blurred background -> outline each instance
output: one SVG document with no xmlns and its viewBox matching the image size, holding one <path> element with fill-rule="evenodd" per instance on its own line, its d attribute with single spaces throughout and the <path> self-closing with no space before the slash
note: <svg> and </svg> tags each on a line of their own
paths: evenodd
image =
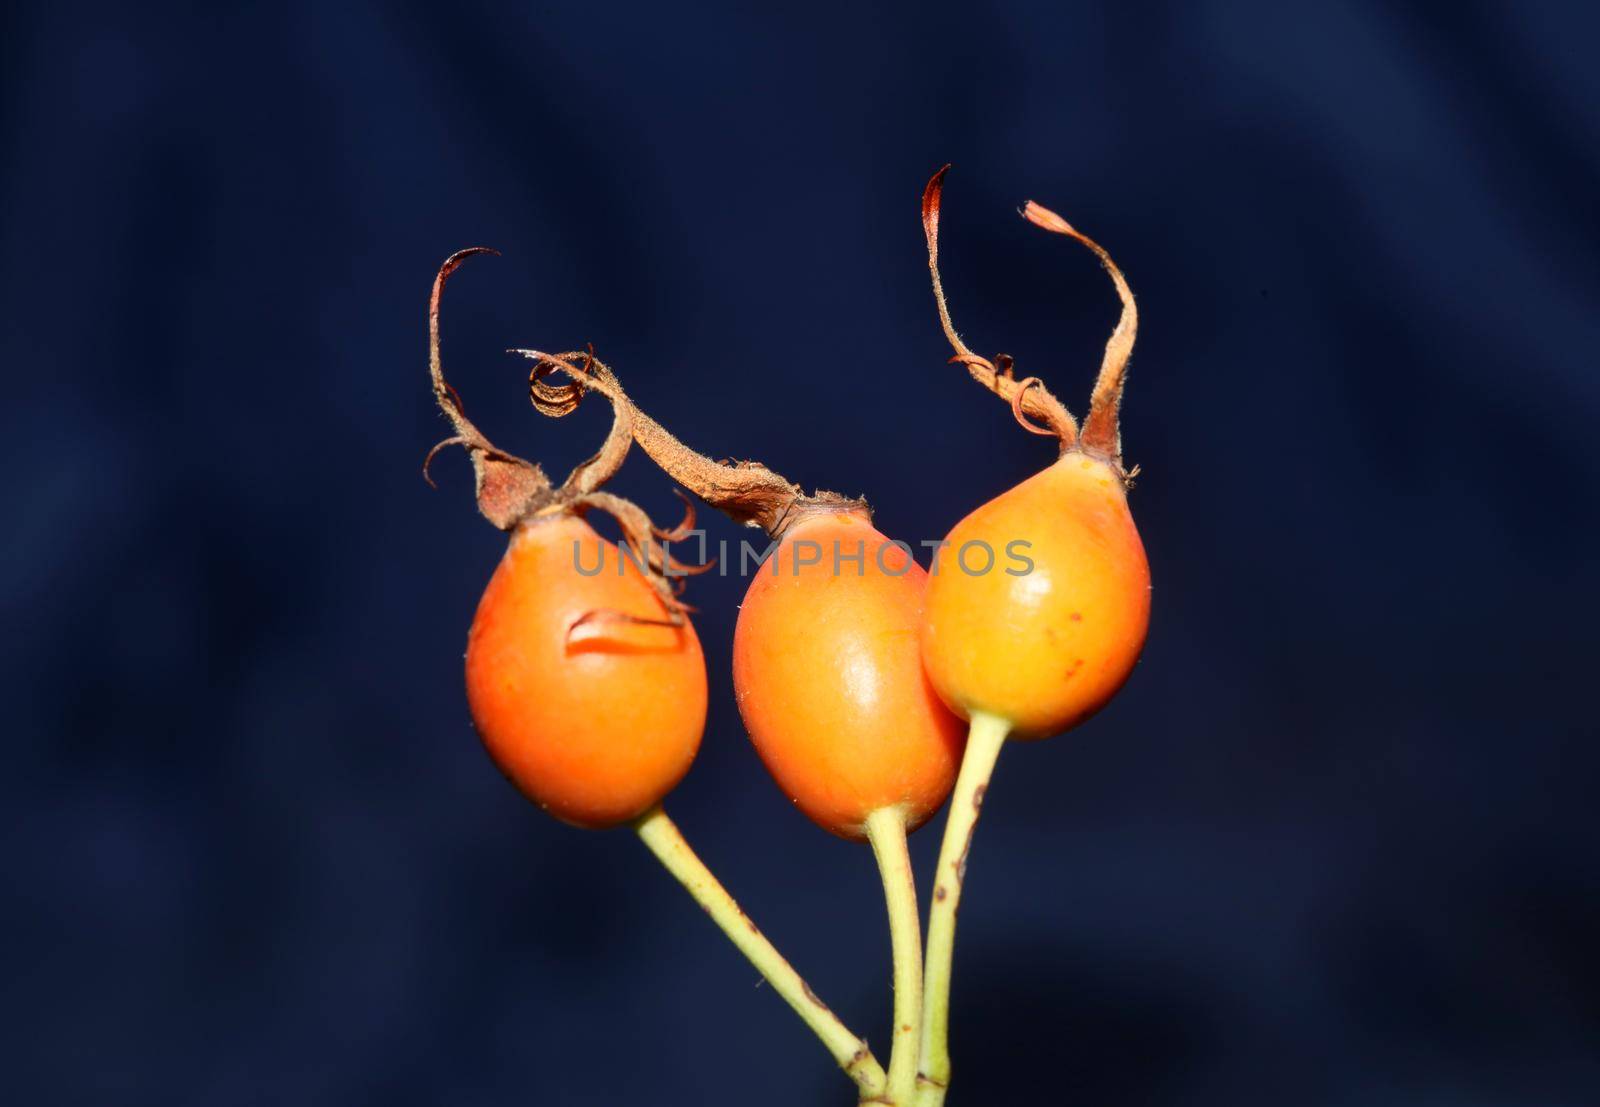
<svg viewBox="0 0 1600 1107">
<path fill-rule="evenodd" d="M 1072 736 L 1009 750 L 993 784 L 964 905 L 955 984 L 952 1103 L 1582 1105 L 1600 1100 L 1600 873 L 1594 708 L 1600 98 L 1592 7 L 1461 4 L 1438 13 L 1373 2 L 1297 6 L 1221 1 L 1140 5 L 824 7 L 283 4 L 231 11 L 69 3 L 7 5 L 0 17 L 0 350 L 6 370 L 0 882 L 5 1080 L 17 1102 L 73 1104 L 658 1104 L 851 1102 L 827 1056 L 627 832 L 581 833 L 544 818 L 499 777 L 471 731 L 460 676 L 466 626 L 506 540 L 475 515 L 465 459 L 441 456 L 431 492 L 418 467 L 445 429 L 425 381 L 425 295 L 438 262 L 466 244 L 503 250 L 464 269 L 446 297 L 445 357 L 473 415 L 499 444 L 565 473 L 605 432 L 599 403 L 558 424 L 534 415 L 509 345 L 598 346 L 642 407 L 708 454 L 758 457 L 804 485 L 868 495 L 888 535 L 934 540 L 969 509 L 1047 464 L 1053 451 L 947 364 L 927 284 L 916 203 L 929 173 L 948 160 L 943 263 L 956 321 L 978 351 L 1006 351 L 1081 411 L 1117 302 L 1093 256 L 1016 218 L 1027 197 L 1058 210 L 1112 250 L 1139 294 L 1143 318 L 1123 429 L 1156 590 L 1149 650 L 1120 699 Z M 740 579 L 693 582 L 713 688 L 704 752 L 668 808 L 744 905 L 845 1019 L 882 1047 L 889 1014 L 887 942 L 870 852 L 818 832 L 777 793 L 742 732 L 726 676 Z M 673 520 L 672 486 L 637 452 L 613 488 Z M 939 823 L 912 840 L 926 876 Z M 713 539 L 754 537 L 705 512 Z"/>
</svg>

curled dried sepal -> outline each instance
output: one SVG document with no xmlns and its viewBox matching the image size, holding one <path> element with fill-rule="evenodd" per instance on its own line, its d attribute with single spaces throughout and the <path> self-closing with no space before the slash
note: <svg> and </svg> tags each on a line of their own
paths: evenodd
<svg viewBox="0 0 1600 1107">
<path fill-rule="evenodd" d="M 605 387 L 609 371 L 588 355 L 596 369 L 589 374 L 565 363 L 576 383 L 565 386 L 543 386 L 549 414 L 564 414 L 576 407 L 586 385 L 596 385 L 613 404 L 613 423 L 598 453 L 575 467 L 560 487 L 553 487 L 540 466 L 497 449 L 466 416 L 461 398 L 443 375 L 439 323 L 442 292 L 449 278 L 469 256 L 497 251 L 480 247 L 460 251 L 446 259 L 434 281 L 429 307 L 430 373 L 437 402 L 457 433 L 431 448 L 423 465 L 424 477 L 433 483 L 427 469 L 440 450 L 457 444 L 467 450 L 475 468 L 478 508 L 489 521 L 502 530 L 510 530 L 536 517 L 556 512 L 583 514 L 597 508 L 616 519 L 635 560 L 663 604 L 665 614 L 660 620 L 604 610 L 587 612 L 569 630 L 569 636 L 582 625 L 589 636 L 596 625 L 612 622 L 680 627 L 689 608 L 677 598 L 684 578 L 712 567 L 678 562 L 658 540 L 669 541 L 684 528 L 660 532 L 641 508 L 627 500 L 599 489 L 621 466 L 633 442 L 635 411 L 619 387 Z"/>
<path fill-rule="evenodd" d="M 1078 432 L 1076 421 L 1068 409 L 1035 378 L 1028 379 L 1036 383 L 1019 382 L 1014 379 L 1011 360 L 1007 355 L 997 355 L 993 361 L 973 352 L 960 337 L 955 328 L 948 308 L 938 264 L 938 230 L 943 180 L 950 166 L 946 165 L 930 179 L 922 197 L 922 221 L 927 245 L 929 270 L 941 324 L 947 339 L 957 353 L 950 360 L 965 365 L 973 379 L 1012 405 L 1019 421 L 1030 430 L 1038 429 L 1028 418 L 1042 420 L 1049 433 L 1057 438 L 1064 452 L 1076 443 Z"/>
<path fill-rule="evenodd" d="M 578 380 L 591 381 L 610 403 L 613 411 L 613 423 L 599 451 L 573 469 L 563 486 L 579 496 L 596 490 L 614 475 L 624 461 L 633 441 L 636 411 L 607 369 L 596 360 L 591 350 L 575 356 L 585 359 L 585 368 L 581 370 L 565 361 L 560 367 L 573 376 L 574 385 L 552 386 L 542 384 L 538 365 L 530 379 L 530 391 L 543 390 L 546 395 L 559 394 L 571 386 L 577 389 L 569 401 L 554 402 L 538 410 L 556 417 L 575 411 L 584 389 Z"/>
<path fill-rule="evenodd" d="M 457 433 L 432 448 L 424 461 L 423 475 L 433 484 L 427 468 L 438 452 L 447 446 L 460 445 L 468 451 L 474 468 L 477 499 L 480 511 L 497 528 L 508 531 L 540 506 L 551 491 L 551 483 L 538 465 L 497 449 L 467 417 L 459 395 L 443 375 L 440 335 L 440 310 L 442 294 L 447 281 L 466 259 L 477 254 L 498 254 L 490 248 L 476 247 L 456 252 L 446 259 L 434 279 L 429 306 L 429 340 L 430 374 L 437 403 Z"/>
<path fill-rule="evenodd" d="M 684 540 L 694 532 L 697 515 L 693 501 L 679 489 L 674 489 L 674 494 L 683 502 L 685 510 L 684 517 L 676 527 L 669 529 L 653 528 L 654 537 L 665 542 L 676 542 Z M 707 564 L 704 568 L 709 569 L 712 564 Z"/>
<path fill-rule="evenodd" d="M 1031 433 L 1043 436 L 1056 436 L 1056 432 L 1051 428 L 1033 423 L 1022 409 L 1022 402 L 1032 387 L 1044 388 L 1039 377 L 1029 377 L 1017 383 L 1017 388 L 1012 397 L 1011 406 L 1014 417 L 1023 428 Z"/>
<path fill-rule="evenodd" d="M 592 509 L 604 511 L 615 519 L 638 568 L 639 566 L 668 613 L 660 620 L 602 608 L 587 612 L 569 628 L 569 642 L 580 626 L 592 628 L 597 624 L 679 626 L 683 624 L 685 614 L 694 610 L 679 598 L 685 577 L 707 571 L 715 562 L 699 565 L 686 564 L 673 557 L 664 542 L 656 540 L 657 530 L 643 509 L 626 499 L 604 491 L 593 491 L 576 495 L 566 504 L 574 513 L 585 514 Z"/>
<path fill-rule="evenodd" d="M 715 561 L 697 565 L 683 562 L 672 556 L 668 544 L 672 539 L 663 537 L 644 511 L 630 501 L 608 492 L 596 491 L 578 497 L 572 502 L 577 509 L 592 507 L 605 511 L 616 519 L 629 545 L 643 565 L 661 578 L 661 583 L 677 582 L 673 589 L 681 588 L 684 577 L 700 574 L 715 566 Z"/>
<path fill-rule="evenodd" d="M 865 501 L 824 490 L 811 494 L 756 461 L 718 462 L 689 448 L 628 399 L 613 371 L 590 351 L 551 354 L 529 349 L 512 350 L 536 363 L 530 377 L 530 395 L 537 410 L 558 417 L 573 410 L 584 391 L 591 388 L 604 394 L 613 404 L 629 408 L 634 440 L 667 474 L 692 493 L 740 523 L 761 528 L 775 538 L 801 517 L 818 511 L 869 511 Z M 553 387 L 543 379 L 554 370 L 569 376 L 573 385 Z"/>
<path fill-rule="evenodd" d="M 1093 390 L 1090 409 L 1082 428 L 1081 449 L 1105 458 L 1121 467 L 1121 449 L 1119 423 L 1119 408 L 1126 381 L 1127 367 L 1136 338 L 1138 317 L 1134 296 L 1122 273 L 1107 252 L 1096 242 L 1073 227 L 1059 215 L 1030 200 L 1026 202 L 1021 214 L 1035 225 L 1049 231 L 1074 238 L 1094 252 L 1111 277 L 1122 305 L 1119 321 L 1106 345 L 1100 370 Z"/>
</svg>

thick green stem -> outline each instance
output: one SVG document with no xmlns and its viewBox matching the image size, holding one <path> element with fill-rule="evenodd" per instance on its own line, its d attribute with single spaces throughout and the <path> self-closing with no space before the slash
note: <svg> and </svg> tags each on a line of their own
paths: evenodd
<svg viewBox="0 0 1600 1107">
<path fill-rule="evenodd" d="M 920 1048 L 919 1107 L 937 1107 L 943 1102 L 951 1071 L 948 1043 L 948 1014 L 951 970 L 956 919 L 972 839 L 989 780 L 1011 724 L 993 715 L 974 711 L 971 715 L 968 742 L 952 798 L 938 863 L 929 918 Z"/>
<path fill-rule="evenodd" d="M 887 1097 L 890 1102 L 910 1107 L 915 1091 L 919 1057 L 922 992 L 922 960 L 920 922 L 914 874 L 908 850 L 904 811 L 898 807 L 885 807 L 871 813 L 865 824 L 878 864 L 885 891 L 892 947 L 894 1002 L 893 1046 L 887 1077 Z"/>
<path fill-rule="evenodd" d="M 852 1033 L 812 991 L 805 981 L 759 930 L 690 847 L 672 821 L 659 806 L 639 818 L 634 827 L 644 843 L 688 891 L 742 953 L 819 1038 L 842 1069 L 859 1086 L 863 1100 L 883 1094 L 887 1076 L 865 1041 Z"/>
</svg>

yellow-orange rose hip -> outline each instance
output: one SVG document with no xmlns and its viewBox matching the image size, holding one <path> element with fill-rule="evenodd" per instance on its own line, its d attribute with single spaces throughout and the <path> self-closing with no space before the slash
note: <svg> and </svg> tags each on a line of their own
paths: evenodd
<svg viewBox="0 0 1600 1107">
<path fill-rule="evenodd" d="M 977 709 L 1009 720 L 1014 738 L 1042 738 L 1076 725 L 1103 706 L 1126 681 L 1143 647 L 1149 616 L 1150 580 L 1142 543 L 1128 511 L 1122 478 L 1102 461 L 1075 452 L 966 516 L 949 534 L 928 589 L 922 636 L 923 655 L 928 674 L 944 700 L 965 718 Z M 1014 551 L 1016 558 L 967 557 L 972 574 L 961 565 L 961 550 L 976 542 L 978 550 Z"/>
<path fill-rule="evenodd" d="M 1041 738 L 1072 728 L 1103 707 L 1125 683 L 1143 649 L 1150 615 L 1150 575 L 1144 549 L 1128 509 L 1118 421 L 1121 396 L 1137 326 L 1137 311 L 1127 282 L 1105 251 L 1056 214 L 1029 201 L 1022 214 L 1040 228 L 1077 239 L 1096 253 L 1115 283 L 1124 310 L 1106 348 L 1083 428 L 1037 378 L 1016 379 L 1010 357 L 983 358 L 966 346 L 951 321 L 938 268 L 938 227 L 944 170 L 938 171 L 923 192 L 922 213 L 933 289 L 944 333 L 973 378 L 1009 404 L 1016 419 L 1027 430 L 1056 439 L 1060 454 L 1051 466 L 971 512 L 948 535 L 928 588 L 921 638 L 925 669 L 945 702 L 971 722 L 940 854 L 927 933 L 927 969 L 920 1048 L 921 1107 L 940 1107 L 949 1084 L 948 1015 L 951 961 L 957 912 L 977 820 L 994 766 L 1008 738 Z"/>
<path fill-rule="evenodd" d="M 1144 645 L 1150 612 L 1150 575 L 1144 548 L 1128 508 L 1118 420 L 1127 367 L 1137 329 L 1137 309 L 1125 278 L 1103 249 L 1053 212 L 1029 201 L 1022 214 L 1038 227 L 1079 240 L 1097 254 L 1113 280 L 1124 309 L 1107 346 L 1083 428 L 1037 378 L 1015 379 L 1009 357 L 987 359 L 972 352 L 958 335 L 949 314 L 938 267 L 938 223 L 945 169 L 939 171 L 924 190 L 922 214 L 936 303 L 945 334 L 973 378 L 1010 404 L 1016 420 L 1031 432 L 1056 438 L 1061 452 L 1053 465 L 971 512 L 948 535 L 929 587 L 921 639 L 928 674 L 946 703 L 967 718 L 979 713 L 1003 721 L 1014 738 L 1041 738 L 1075 726 L 1101 708 L 1126 682 Z M 962 556 L 968 547 L 1007 555 L 1000 558 Z"/>
</svg>

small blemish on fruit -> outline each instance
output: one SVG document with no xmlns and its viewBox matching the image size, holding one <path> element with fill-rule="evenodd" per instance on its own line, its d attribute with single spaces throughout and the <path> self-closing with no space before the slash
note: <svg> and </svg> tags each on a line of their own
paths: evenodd
<svg viewBox="0 0 1600 1107">
<path fill-rule="evenodd" d="M 945 887 L 942 885 L 937 885 L 934 892 L 934 898 L 938 901 L 942 901 L 946 898 L 947 894 Z"/>
<path fill-rule="evenodd" d="M 1082 622 L 1082 615 L 1078 612 L 1072 612 L 1070 615 L 1070 620 L 1074 622 Z"/>
</svg>

